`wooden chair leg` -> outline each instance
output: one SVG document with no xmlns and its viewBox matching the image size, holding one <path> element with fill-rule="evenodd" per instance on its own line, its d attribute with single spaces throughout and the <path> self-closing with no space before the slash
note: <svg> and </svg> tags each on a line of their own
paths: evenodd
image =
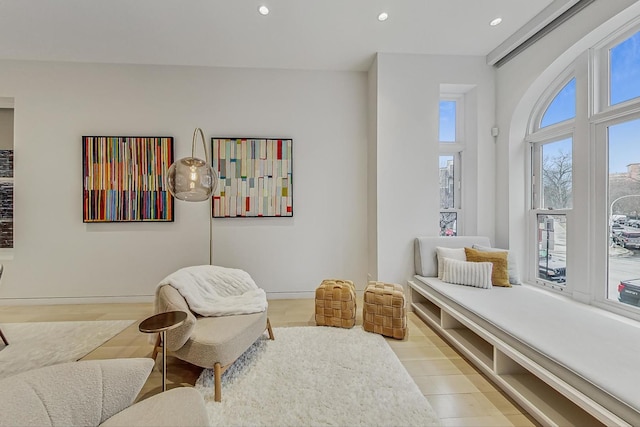
<svg viewBox="0 0 640 427">
<path fill-rule="evenodd" d="M 270 322 L 270 321 L 267 317 L 267 329 L 269 336 L 270 340 L 274 340 L 274 336 Z"/>
<path fill-rule="evenodd" d="M 214 363 L 214 400 L 217 402 L 221 402 L 221 384 L 222 368 L 219 362 Z"/>
<path fill-rule="evenodd" d="M 159 333 L 158 332 L 157 337 L 152 354 L 151 358 L 155 361 L 160 348 L 162 347 L 160 346 L 165 344 L 163 343 L 161 343 L 161 334 Z"/>
<path fill-rule="evenodd" d="M 2 331 L 0 329 L 0 336 L 5 345 L 9 345 L 9 343 Z"/>
</svg>

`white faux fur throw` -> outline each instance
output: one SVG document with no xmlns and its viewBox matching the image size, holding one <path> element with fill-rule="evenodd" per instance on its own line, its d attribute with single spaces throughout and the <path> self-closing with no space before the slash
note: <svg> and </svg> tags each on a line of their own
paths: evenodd
<svg viewBox="0 0 640 427">
<path fill-rule="evenodd" d="M 192 311 L 203 316 L 219 316 L 256 313 L 265 311 L 268 307 L 265 290 L 259 288 L 248 273 L 244 270 L 208 265 L 202 265 L 183 268 L 171 274 L 161 281 L 159 285 L 171 285 L 184 297 Z"/>
</svg>

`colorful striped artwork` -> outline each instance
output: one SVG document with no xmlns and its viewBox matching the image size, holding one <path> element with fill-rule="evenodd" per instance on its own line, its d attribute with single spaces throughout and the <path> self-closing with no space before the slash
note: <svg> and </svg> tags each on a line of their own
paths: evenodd
<svg viewBox="0 0 640 427">
<path fill-rule="evenodd" d="M 146 221 L 173 221 L 173 199 L 166 186 L 167 171 L 173 160 L 173 137 L 134 137 L 102 136 L 83 136 L 83 222 L 123 222 Z"/>
<path fill-rule="evenodd" d="M 212 167 L 218 172 L 219 181 L 213 197 L 213 217 L 293 217 L 292 162 L 292 139 L 212 138 Z"/>
</svg>

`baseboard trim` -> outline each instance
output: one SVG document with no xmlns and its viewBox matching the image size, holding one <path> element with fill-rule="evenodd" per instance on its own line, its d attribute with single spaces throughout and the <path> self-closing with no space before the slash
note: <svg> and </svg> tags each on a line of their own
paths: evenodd
<svg viewBox="0 0 640 427">
<path fill-rule="evenodd" d="M 60 297 L 38 298 L 0 298 L 0 305 L 12 306 L 13 305 L 52 305 L 75 304 L 98 304 L 121 303 L 152 303 L 154 300 L 154 295 L 138 295 L 134 296 L 103 296 L 81 297 Z"/>
<path fill-rule="evenodd" d="M 74 304 L 98 304 L 121 303 L 152 303 L 154 300 L 154 295 L 136 295 L 134 296 L 103 296 L 81 297 L 60 297 L 38 298 L 0 298 L 0 305 L 4 305 L 8 306 L 15 305 L 51 305 Z M 306 299 L 315 297 L 315 291 L 301 291 L 297 292 L 267 292 L 267 299 Z"/>
<path fill-rule="evenodd" d="M 275 300 L 276 299 L 307 299 L 315 297 L 315 291 L 301 291 L 297 292 L 267 292 L 267 298 Z"/>
</svg>

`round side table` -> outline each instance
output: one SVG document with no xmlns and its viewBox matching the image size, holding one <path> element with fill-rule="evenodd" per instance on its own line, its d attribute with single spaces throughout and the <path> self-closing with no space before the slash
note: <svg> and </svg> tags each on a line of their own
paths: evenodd
<svg viewBox="0 0 640 427">
<path fill-rule="evenodd" d="M 183 324 L 187 317 L 187 313 L 180 311 L 171 311 L 167 312 L 159 313 L 142 321 L 139 326 L 139 330 L 144 333 L 161 333 L 162 351 L 162 391 L 166 391 L 166 331 L 177 327 Z"/>
</svg>

